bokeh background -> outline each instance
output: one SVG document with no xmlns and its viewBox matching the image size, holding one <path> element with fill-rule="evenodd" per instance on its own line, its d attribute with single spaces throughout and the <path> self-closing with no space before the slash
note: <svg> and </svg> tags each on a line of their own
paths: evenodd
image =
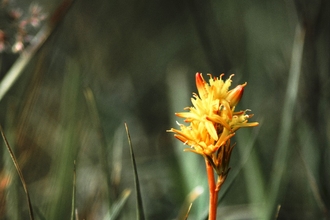
<svg viewBox="0 0 330 220">
<path fill-rule="evenodd" d="M 328 111 L 330 107 L 329 79 L 330 63 L 330 0 L 264 1 L 260 0 L 242 1 L 128 0 L 124 1 L 76 0 L 41 47 L 23 69 L 18 79 L 0 101 L 0 120 L 5 134 L 16 155 L 28 187 L 36 219 L 70 219 L 74 168 L 76 175 L 75 214 L 78 219 L 110 219 L 115 207 L 119 207 L 118 219 L 136 219 L 136 206 L 133 171 L 124 123 L 128 123 L 138 170 L 146 219 L 175 219 L 185 212 L 188 193 L 205 190 L 193 203 L 188 219 L 207 219 L 208 197 L 204 161 L 200 156 L 183 152 L 184 146 L 165 130 L 177 127 L 175 113 L 189 105 L 192 92 L 196 92 L 194 77 L 196 72 L 209 73 L 218 76 L 225 72 L 225 79 L 234 73 L 233 85 L 248 82 L 239 109 L 250 109 L 254 116 L 251 120 L 261 123 L 257 128 L 239 130 L 234 138 L 236 145 L 232 155 L 231 170 L 220 194 L 218 219 L 330 219 L 330 119 Z M 28 219 L 28 209 L 22 185 L 2 140 L 1 145 L 0 200 L 0 219 Z M 1 80 L 15 63 L 20 54 L 6 50 L 1 53 Z M 50 18 L 61 1 L 34 0 Z M 20 8 L 22 13 L 28 11 L 32 1 L 10 1 L 9 8 Z M 127 190 L 131 190 L 124 206 L 117 205 Z M 6 22 L 2 5 L 1 24 L 3 29 Z M 41 25 L 49 25 L 47 18 Z"/>
</svg>

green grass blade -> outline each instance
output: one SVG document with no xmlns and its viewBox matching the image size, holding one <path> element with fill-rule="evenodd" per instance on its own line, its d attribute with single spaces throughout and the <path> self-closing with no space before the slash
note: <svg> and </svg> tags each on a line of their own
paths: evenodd
<svg viewBox="0 0 330 220">
<path fill-rule="evenodd" d="M 0 126 L 0 130 L 1 134 L 6 146 L 7 150 L 8 150 L 12 160 L 15 166 L 17 172 L 19 176 L 23 186 L 23 190 L 24 189 L 27 201 L 29 213 L 30 219 L 33 220 L 34 218 L 32 206 L 29 194 L 24 178 L 21 170 L 19 166 L 16 158 L 8 142 L 4 133 L 1 124 Z"/>
<path fill-rule="evenodd" d="M 129 131 L 128 126 L 125 122 L 125 127 L 128 139 L 130 149 L 132 165 L 133 166 L 134 176 L 135 186 L 136 192 L 137 210 L 137 219 L 140 220 L 144 220 L 145 218 L 145 214 L 144 216 L 142 197 L 140 187 L 140 186 L 137 169 L 135 160 L 133 148 Z"/>
</svg>

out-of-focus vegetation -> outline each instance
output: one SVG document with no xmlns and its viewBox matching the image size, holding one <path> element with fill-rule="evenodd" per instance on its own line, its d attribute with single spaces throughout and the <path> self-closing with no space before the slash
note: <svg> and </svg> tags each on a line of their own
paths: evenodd
<svg viewBox="0 0 330 220">
<path fill-rule="evenodd" d="M 197 186 L 204 186 L 204 193 L 193 202 L 189 219 L 205 219 L 207 212 L 207 193 L 206 176 L 202 158 L 190 153 L 183 153 L 184 146 L 165 130 L 176 126 L 174 114 L 190 104 L 191 93 L 196 91 L 194 79 L 195 72 L 230 75 L 234 72 L 233 84 L 248 82 L 239 108 L 251 108 L 254 120 L 260 123 L 259 127 L 239 131 L 234 139 L 237 143 L 233 151 L 229 176 L 221 191 L 218 214 L 220 219 L 276 219 L 330 219 L 330 118 L 327 111 L 330 107 L 330 94 L 328 90 L 330 82 L 330 1 L 324 0 L 310 1 L 173 1 L 134 1 L 76 0 L 48 39 L 25 68 L 20 77 L 0 101 L 0 121 L 8 140 L 17 158 L 29 190 L 36 219 L 69 219 L 74 202 L 76 219 L 108 219 L 120 202 L 131 192 L 117 219 L 136 219 L 136 205 L 133 172 L 124 122 L 129 125 L 139 177 L 145 214 L 147 219 L 175 219 L 180 213 L 187 195 Z M 29 214 L 24 192 L 12 162 L 3 142 L 1 142 L 0 185 L 0 219 L 28 219 Z M 0 55 L 0 80 L 4 77 L 19 55 L 4 50 Z M 49 16 L 61 2 L 40 0 L 36 2 Z M 26 11 L 31 3 L 16 1 L 12 6 Z M 76 169 L 75 199 L 72 203 L 74 160 Z M 0 26 L 5 22 L 1 13 Z"/>
</svg>

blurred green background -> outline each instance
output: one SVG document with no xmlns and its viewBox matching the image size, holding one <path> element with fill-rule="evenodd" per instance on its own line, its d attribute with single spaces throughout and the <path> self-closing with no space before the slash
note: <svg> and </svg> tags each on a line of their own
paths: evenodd
<svg viewBox="0 0 330 220">
<path fill-rule="evenodd" d="M 254 116 L 251 120 L 261 123 L 257 128 L 239 130 L 233 140 L 238 143 L 233 151 L 229 176 L 220 193 L 219 219 L 330 219 L 330 118 L 327 113 L 330 106 L 329 80 L 330 62 L 330 1 L 324 0 L 310 1 L 264 1 L 260 0 L 242 1 L 212 1 L 148 0 L 134 1 L 76 0 L 47 40 L 29 62 L 19 78 L 0 102 L 0 121 L 8 140 L 16 155 L 28 187 L 36 219 L 70 219 L 71 211 L 74 159 L 76 163 L 76 181 L 75 212 L 79 219 L 108 219 L 125 188 L 132 190 L 117 219 L 136 219 L 136 206 L 133 174 L 124 122 L 129 126 L 139 174 L 146 219 L 176 219 L 181 210 L 186 210 L 184 204 L 187 195 L 197 186 L 204 187 L 204 193 L 194 201 L 189 219 L 206 219 L 208 197 L 203 157 L 183 152 L 184 146 L 165 130 L 177 127 L 175 113 L 190 105 L 191 92 L 196 92 L 194 78 L 195 72 L 210 73 L 217 76 L 225 72 L 225 79 L 234 73 L 233 86 L 248 82 L 239 109 L 251 109 Z M 4 144 L 1 141 L 1 160 L 0 219 L 28 219 L 28 209 L 23 189 Z M 19 55 L 4 51 L 1 55 L 1 80 Z M 49 16 L 61 2 L 40 0 L 37 2 Z M 26 11 L 31 3 L 16 0 L 14 6 Z"/>
</svg>

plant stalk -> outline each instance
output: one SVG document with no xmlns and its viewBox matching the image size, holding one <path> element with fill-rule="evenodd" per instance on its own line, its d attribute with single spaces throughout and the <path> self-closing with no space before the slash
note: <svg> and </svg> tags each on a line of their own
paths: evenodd
<svg viewBox="0 0 330 220">
<path fill-rule="evenodd" d="M 217 206 L 218 191 L 216 191 L 216 187 L 214 175 L 213 168 L 210 162 L 205 158 L 206 168 L 208 180 L 209 190 L 209 216 L 208 220 L 216 220 Z"/>
</svg>

